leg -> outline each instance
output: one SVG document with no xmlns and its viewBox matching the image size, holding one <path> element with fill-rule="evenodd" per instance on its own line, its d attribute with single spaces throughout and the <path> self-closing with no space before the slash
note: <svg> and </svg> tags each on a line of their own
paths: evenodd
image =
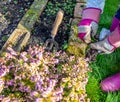
<svg viewBox="0 0 120 102">
<path fill-rule="evenodd" d="M 118 73 L 114 75 L 105 79 L 101 82 L 101 88 L 102 90 L 107 92 L 111 91 L 111 92 L 120 90 L 120 73 Z"/>
</svg>

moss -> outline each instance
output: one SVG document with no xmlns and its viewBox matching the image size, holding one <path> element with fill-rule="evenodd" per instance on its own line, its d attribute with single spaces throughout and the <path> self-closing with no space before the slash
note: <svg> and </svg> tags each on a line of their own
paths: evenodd
<svg viewBox="0 0 120 102">
<path fill-rule="evenodd" d="M 85 57 L 85 53 L 87 46 L 87 44 L 86 44 L 80 40 L 77 36 L 78 33 L 77 28 L 78 30 L 77 26 L 72 26 L 72 29 L 70 35 L 71 33 L 71 36 L 69 40 L 69 44 L 67 50 L 68 53 L 73 54 L 76 56 L 83 57 Z"/>
<path fill-rule="evenodd" d="M 48 1 L 49 0 L 35 0 L 28 11 L 27 12 L 24 16 L 20 22 L 19 26 L 20 25 L 22 25 L 22 28 L 25 28 L 29 30 L 30 31 L 31 31 L 35 23 L 38 19 L 45 7 Z"/>
<path fill-rule="evenodd" d="M 23 18 L 20 23 L 22 26 L 26 28 L 30 31 L 32 30 L 34 24 L 37 20 L 39 16 L 38 13 L 33 11 L 34 10 L 29 10 L 28 12 Z"/>
<path fill-rule="evenodd" d="M 67 51 L 71 54 L 74 54 L 76 56 L 85 57 L 85 53 L 86 45 L 81 43 L 81 44 L 77 42 L 72 42 L 68 47 Z"/>
</svg>

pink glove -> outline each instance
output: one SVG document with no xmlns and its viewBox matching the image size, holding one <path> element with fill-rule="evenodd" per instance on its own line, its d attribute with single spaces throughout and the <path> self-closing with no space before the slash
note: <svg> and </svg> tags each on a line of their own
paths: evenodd
<svg viewBox="0 0 120 102">
<path fill-rule="evenodd" d="M 102 40 L 106 38 L 110 33 L 111 31 L 112 33 L 119 24 L 120 22 L 120 20 L 118 19 L 114 16 L 112 20 L 112 23 L 110 27 L 110 31 L 105 28 L 102 28 L 102 29 L 99 36 L 99 40 Z"/>
<path fill-rule="evenodd" d="M 96 8 L 92 8 L 90 7 L 85 9 L 84 8 L 82 15 L 82 19 L 78 25 L 78 37 L 82 40 L 87 43 L 90 43 L 91 41 L 91 36 L 94 36 L 96 34 L 98 27 L 98 23 L 101 12 L 101 9 Z"/>
<path fill-rule="evenodd" d="M 101 88 L 102 90 L 107 92 L 111 91 L 111 92 L 120 90 L 120 73 L 117 74 L 112 76 L 105 79 L 101 82 Z"/>
<path fill-rule="evenodd" d="M 120 47 L 120 28 L 119 23 L 118 25 L 113 32 L 108 35 L 104 40 L 94 43 L 92 43 L 91 42 L 90 47 L 93 49 L 99 50 L 107 54 L 112 53 L 116 48 Z"/>
</svg>

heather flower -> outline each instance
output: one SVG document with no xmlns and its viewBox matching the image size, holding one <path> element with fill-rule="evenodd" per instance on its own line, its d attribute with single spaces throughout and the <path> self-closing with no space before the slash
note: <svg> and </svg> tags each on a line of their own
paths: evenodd
<svg viewBox="0 0 120 102">
<path fill-rule="evenodd" d="M 0 59 L 0 68 L 1 66 L 0 73 L 1 77 L 0 78 L 0 84 L 1 100 L 5 100 L 6 99 L 11 102 L 15 101 L 20 102 L 18 101 L 33 102 L 48 102 L 71 101 L 82 102 L 80 101 L 88 102 L 85 100 L 89 100 L 87 97 L 85 87 L 88 81 L 88 76 L 87 74 L 89 70 L 85 59 L 69 55 L 63 51 L 55 52 L 53 53 L 49 52 L 45 52 L 44 48 L 40 46 L 36 45 L 38 46 L 30 46 L 28 50 L 20 53 L 16 53 L 13 49 L 9 47 L 2 57 Z M 4 94 L 7 90 L 7 96 L 4 96 Z"/>
<path fill-rule="evenodd" d="M 42 88 L 42 83 L 44 82 L 40 81 L 38 81 L 37 80 L 35 89 L 39 91 L 39 90 L 43 91 Z"/>
<path fill-rule="evenodd" d="M 36 91 L 32 91 L 30 94 L 31 97 L 38 97 L 39 95 L 40 94 Z"/>
<path fill-rule="evenodd" d="M 3 100 L 5 96 L 4 95 L 0 95 L 0 101 L 2 101 Z"/>
<path fill-rule="evenodd" d="M 8 81 L 7 80 L 6 85 L 10 86 L 14 85 L 14 80 L 13 79 Z"/>
<path fill-rule="evenodd" d="M 37 102 L 43 102 L 43 99 L 42 98 L 38 98 L 34 101 Z"/>
<path fill-rule="evenodd" d="M 1 77 L 0 79 L 0 93 L 1 93 L 4 87 L 4 81 Z"/>
<path fill-rule="evenodd" d="M 20 59 L 23 59 L 25 62 L 29 59 L 26 57 L 27 53 L 27 52 L 22 52 L 20 55 Z"/>
<path fill-rule="evenodd" d="M 8 47 L 7 50 L 7 52 L 13 56 L 17 56 L 17 53 L 10 47 Z"/>
<path fill-rule="evenodd" d="M 63 92 L 63 88 L 61 87 L 59 88 L 58 88 L 55 90 L 53 95 L 57 95 L 55 96 L 62 94 Z"/>
<path fill-rule="evenodd" d="M 2 99 L 2 102 L 10 102 L 10 97 L 6 97 Z"/>
<path fill-rule="evenodd" d="M 0 77 L 1 77 L 5 76 L 7 72 L 6 69 L 7 68 L 1 67 L 0 70 Z"/>
</svg>

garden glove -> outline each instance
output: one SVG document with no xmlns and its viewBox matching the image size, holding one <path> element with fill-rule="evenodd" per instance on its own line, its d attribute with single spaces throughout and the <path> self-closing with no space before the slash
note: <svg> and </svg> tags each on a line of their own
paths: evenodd
<svg viewBox="0 0 120 102">
<path fill-rule="evenodd" d="M 102 29 L 99 36 L 99 40 L 102 40 L 110 34 L 110 32 L 113 32 L 118 25 L 119 25 L 120 21 L 119 19 L 115 17 L 117 14 L 112 18 L 114 19 L 112 19 L 112 23 L 110 29 L 111 30 L 105 29 L 107 28 L 102 28 Z"/>
<path fill-rule="evenodd" d="M 117 48 L 120 46 L 120 25 L 118 25 L 115 30 L 111 33 L 104 39 L 101 41 L 95 43 L 91 43 L 90 46 L 92 49 L 100 50 L 101 51 L 107 54 L 111 53 Z"/>
<path fill-rule="evenodd" d="M 116 74 L 103 80 L 101 83 L 101 89 L 106 92 L 111 92 L 120 90 L 120 73 L 119 73 L 117 74 Z"/>
<path fill-rule="evenodd" d="M 102 40 L 107 37 L 110 33 L 111 32 L 113 32 L 120 22 L 120 20 L 114 16 L 112 20 L 112 24 L 111 25 L 110 30 L 106 29 L 107 28 L 102 28 L 102 29 L 99 36 L 99 40 Z"/>
<path fill-rule="evenodd" d="M 99 41 L 103 40 L 104 39 L 110 34 L 110 30 L 106 29 L 107 28 L 102 28 L 102 29 L 99 35 Z"/>
<path fill-rule="evenodd" d="M 84 9 L 82 15 L 82 19 L 78 25 L 78 37 L 86 43 L 90 43 L 91 41 L 91 36 L 94 36 L 96 34 L 98 27 L 98 23 L 101 12 L 101 9 L 89 7 L 89 8 Z"/>
<path fill-rule="evenodd" d="M 106 38 L 110 33 L 111 31 L 112 33 L 119 24 L 120 22 L 120 20 L 118 19 L 119 17 L 120 10 L 119 8 L 115 16 L 113 17 L 112 22 L 110 29 L 111 30 L 109 30 L 105 28 L 102 29 L 100 33 L 99 38 L 100 41 Z M 101 53 L 101 51 L 97 51 L 100 53 Z M 117 17 L 118 17 L 118 18 L 117 18 Z"/>
</svg>

